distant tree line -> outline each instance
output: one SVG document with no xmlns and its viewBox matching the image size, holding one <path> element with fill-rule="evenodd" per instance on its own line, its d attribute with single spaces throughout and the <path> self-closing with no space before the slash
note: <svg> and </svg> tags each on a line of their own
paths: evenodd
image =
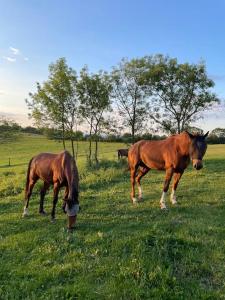
<svg viewBox="0 0 225 300">
<path fill-rule="evenodd" d="M 0 119 L 0 139 L 1 143 L 13 141 L 21 137 L 21 133 L 43 135 L 47 137 L 48 139 L 62 141 L 62 134 L 61 130 L 45 127 L 47 128 L 39 128 L 31 126 L 23 127 L 16 123 L 16 122 L 4 119 Z M 105 142 L 119 142 L 128 144 L 132 144 L 133 140 L 132 134 L 130 133 L 116 134 L 111 133 L 107 134 L 98 136 L 98 141 Z M 212 130 L 207 138 L 207 142 L 210 144 L 225 144 L 225 128 L 216 128 Z M 159 140 L 164 139 L 168 136 L 164 134 L 148 133 L 143 133 L 135 136 L 135 142 L 139 140 Z M 90 141 L 90 135 L 81 131 L 74 131 L 72 137 L 74 141 Z M 194 133 L 198 133 L 202 134 L 203 130 L 199 128 L 195 127 L 189 127 L 188 130 Z M 70 135 L 65 134 L 65 140 L 70 141 L 71 137 Z"/>
<path fill-rule="evenodd" d="M 152 127 L 165 134 L 179 133 L 189 128 L 197 120 L 202 117 L 202 113 L 218 104 L 219 100 L 212 90 L 214 83 L 207 75 L 205 63 L 193 64 L 186 63 L 180 64 L 177 59 L 161 55 L 154 55 L 129 60 L 124 58 L 117 66 L 112 68 L 111 72 L 100 71 L 96 73 L 90 73 L 87 66 L 83 67 L 79 73 L 68 66 L 65 58 L 61 58 L 49 65 L 49 77 L 45 82 L 36 84 L 36 92 L 30 94 L 26 102 L 30 111 L 30 116 L 35 122 L 35 126 L 47 128 L 46 133 L 49 137 L 54 136 L 61 139 L 65 150 L 66 146 L 65 141 L 70 139 L 73 155 L 75 155 L 74 141 L 86 138 L 79 136 L 77 129 L 81 124 L 87 128 L 89 144 L 89 160 L 98 161 L 98 142 L 105 136 L 117 139 L 121 138 L 121 132 L 130 132 L 126 140 L 133 143 L 147 132 L 153 132 Z M 93 151 L 92 142 L 95 146 Z"/>
</svg>

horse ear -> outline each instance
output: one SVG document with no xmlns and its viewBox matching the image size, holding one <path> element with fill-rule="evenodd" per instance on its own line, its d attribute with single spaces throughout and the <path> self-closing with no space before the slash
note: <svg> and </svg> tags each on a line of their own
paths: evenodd
<svg viewBox="0 0 225 300">
<path fill-rule="evenodd" d="M 209 130 L 204 136 L 205 139 L 208 135 L 209 133 Z"/>
<path fill-rule="evenodd" d="M 185 131 L 189 136 L 191 139 L 194 138 L 194 135 L 193 135 L 187 131 Z"/>
</svg>

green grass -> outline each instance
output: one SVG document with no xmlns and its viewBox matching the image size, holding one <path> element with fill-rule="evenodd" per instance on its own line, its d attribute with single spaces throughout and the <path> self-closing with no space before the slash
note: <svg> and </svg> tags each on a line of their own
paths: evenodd
<svg viewBox="0 0 225 300">
<path fill-rule="evenodd" d="M 40 184 L 35 188 L 30 203 L 30 216 L 25 219 L 21 218 L 22 213 L 26 170 L 29 159 L 37 153 L 47 151 L 57 152 L 62 149 L 62 144 L 36 136 L 24 136 L 21 140 L 0 146 L 0 299 L 166 299 L 225 299 L 225 228 L 224 224 L 225 216 L 225 145 L 209 145 L 205 159 L 205 168 L 198 172 L 189 168 L 184 174 L 177 191 L 179 206 L 171 207 L 168 200 L 169 211 L 163 212 L 158 208 L 164 173 L 153 171 L 143 178 L 144 202 L 135 207 L 131 205 L 129 197 L 130 192 L 129 173 L 125 171 L 126 163 L 117 163 L 116 149 L 125 145 L 104 143 L 100 144 L 100 167 L 87 169 L 85 157 L 88 145 L 84 142 L 79 145 L 81 156 L 77 161 L 81 179 L 80 186 L 80 200 L 82 209 L 79 215 L 76 231 L 71 234 L 65 230 L 66 218 L 61 209 L 61 200 L 58 204 L 55 223 L 50 223 L 50 214 L 45 217 L 38 215 L 39 190 Z M 46 195 L 46 211 L 50 213 L 52 203 L 52 190 Z M 11 157 L 12 167 L 7 167 L 8 157 Z"/>
</svg>

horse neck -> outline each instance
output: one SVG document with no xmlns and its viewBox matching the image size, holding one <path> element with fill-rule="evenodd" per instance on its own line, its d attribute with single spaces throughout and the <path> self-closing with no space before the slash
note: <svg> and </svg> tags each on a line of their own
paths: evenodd
<svg viewBox="0 0 225 300">
<path fill-rule="evenodd" d="M 69 192 L 69 197 L 70 199 L 74 199 L 75 201 L 77 200 L 78 190 L 76 179 L 76 169 L 74 165 L 72 165 L 71 168 L 71 173 L 70 171 L 71 176 L 68 176 L 67 179 L 68 186 Z"/>
</svg>

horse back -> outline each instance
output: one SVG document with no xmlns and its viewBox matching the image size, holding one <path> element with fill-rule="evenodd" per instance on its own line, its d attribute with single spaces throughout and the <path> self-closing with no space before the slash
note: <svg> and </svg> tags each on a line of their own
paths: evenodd
<svg viewBox="0 0 225 300">
<path fill-rule="evenodd" d="M 65 185 L 68 177 L 73 177 L 74 174 L 78 179 L 78 173 L 75 161 L 68 151 L 64 151 L 58 154 L 46 153 L 41 153 L 36 156 L 32 159 L 31 170 L 31 176 L 36 176 L 46 182 L 50 183 L 59 182 L 63 185 L 65 182 Z"/>
</svg>

